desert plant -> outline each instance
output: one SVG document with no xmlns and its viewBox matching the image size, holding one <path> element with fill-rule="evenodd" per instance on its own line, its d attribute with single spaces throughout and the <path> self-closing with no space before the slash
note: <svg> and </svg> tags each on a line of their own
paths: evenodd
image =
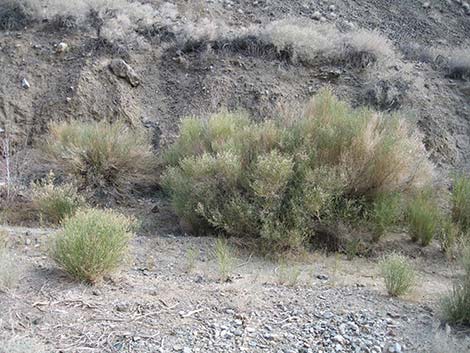
<svg viewBox="0 0 470 353">
<path fill-rule="evenodd" d="M 186 256 L 187 264 L 186 262 L 187 271 L 188 273 L 193 271 L 194 268 L 199 257 L 200 253 L 199 249 L 194 247 L 190 247 L 187 251 Z"/>
<path fill-rule="evenodd" d="M 215 243 L 215 247 L 213 252 L 214 256 L 217 261 L 217 264 L 221 281 L 228 281 L 234 268 L 234 257 L 231 249 L 226 239 L 218 238 Z"/>
<path fill-rule="evenodd" d="M 0 229 L 0 251 L 1 251 L 7 248 L 8 242 L 9 234 L 6 230 L 2 229 Z"/>
<path fill-rule="evenodd" d="M 285 261 L 281 261 L 280 265 L 277 269 L 277 271 L 278 283 L 283 285 L 292 286 L 290 287 L 296 286 L 299 280 L 300 274 L 301 276 L 301 269 L 297 266 L 290 265 L 286 262 Z"/>
<path fill-rule="evenodd" d="M 461 240 L 461 232 L 458 224 L 455 224 L 450 217 L 443 216 L 439 222 L 438 237 L 439 242 L 442 250 L 447 256 L 452 256 L 456 247 L 458 241 Z"/>
<path fill-rule="evenodd" d="M 0 291 L 6 291 L 12 289 L 17 283 L 21 274 L 21 268 L 19 260 L 10 250 L 0 248 Z"/>
<path fill-rule="evenodd" d="M 470 325 L 470 247 L 466 246 L 462 252 L 461 262 L 462 262 L 464 272 L 455 282 L 452 291 L 441 300 L 441 308 L 443 316 L 448 322 L 455 324 Z"/>
<path fill-rule="evenodd" d="M 372 214 L 371 218 L 373 234 L 373 239 L 377 241 L 382 238 L 386 231 L 395 223 L 399 220 L 401 211 L 400 206 L 400 194 L 387 194 L 379 196 L 373 204 L 372 209 Z"/>
<path fill-rule="evenodd" d="M 47 158 L 54 162 L 65 172 L 75 177 L 80 187 L 92 190 L 96 196 L 122 195 L 128 186 L 134 182 L 146 180 L 150 177 L 154 164 L 154 156 L 149 138 L 145 131 L 128 127 L 124 122 L 120 121 L 113 123 L 103 122 L 85 122 L 74 121 L 70 122 L 52 123 L 49 127 L 49 133 L 45 142 L 40 146 Z"/>
<path fill-rule="evenodd" d="M 454 178 L 453 182 L 452 193 L 452 217 L 454 221 L 459 225 L 464 232 L 470 229 L 470 178 L 461 175 Z"/>
<path fill-rule="evenodd" d="M 40 10 L 40 4 L 38 1 L 24 0 L 3 0 L 0 4 L 0 30 L 19 30 L 30 24 L 35 20 L 36 20 Z"/>
<path fill-rule="evenodd" d="M 400 296 L 410 291 L 415 282 L 415 273 L 409 261 L 405 256 L 395 253 L 383 258 L 379 265 L 381 272 L 387 291 L 390 296 Z"/>
<path fill-rule="evenodd" d="M 32 188 L 32 199 L 34 207 L 39 211 L 42 219 L 52 224 L 59 224 L 64 219 L 73 215 L 77 210 L 79 208 L 85 206 L 85 201 L 83 197 L 79 195 L 76 187 L 72 184 L 68 183 L 60 185 L 54 185 L 54 176 L 51 172 L 46 180 L 33 183 Z"/>
<path fill-rule="evenodd" d="M 429 245 L 438 231 L 439 224 L 441 217 L 441 213 L 436 203 L 436 201 L 429 191 L 423 191 L 414 197 L 409 203 L 406 215 L 409 232 L 413 241 L 419 241 L 424 246 Z"/>
<path fill-rule="evenodd" d="M 430 180 L 432 167 L 428 161 L 424 146 L 403 120 L 396 117 L 383 116 L 370 110 L 356 110 L 337 100 L 330 91 L 324 90 L 309 103 L 303 113 L 297 116 L 282 116 L 278 119 L 257 123 L 249 120 L 245 114 L 223 112 L 204 119 L 189 118 L 182 122 L 180 138 L 165 153 L 167 168 L 162 179 L 177 214 L 197 232 L 203 234 L 213 230 L 256 241 L 263 252 L 272 254 L 301 249 L 308 240 L 315 242 L 316 236 L 321 238 L 320 230 L 340 222 L 354 225 L 363 222 L 376 222 L 382 230 L 394 221 L 395 213 L 385 209 L 385 195 L 398 195 L 420 189 Z M 372 215 L 373 206 L 380 204 L 382 208 Z"/>
<path fill-rule="evenodd" d="M 50 254 L 53 260 L 66 272 L 73 278 L 90 283 L 95 283 L 105 275 L 110 273 L 122 264 L 128 254 L 130 241 L 133 237 L 132 230 L 132 220 L 125 216 L 110 210 L 90 209 L 81 209 L 73 216 L 62 221 L 62 228 L 55 237 L 52 243 Z"/>
</svg>

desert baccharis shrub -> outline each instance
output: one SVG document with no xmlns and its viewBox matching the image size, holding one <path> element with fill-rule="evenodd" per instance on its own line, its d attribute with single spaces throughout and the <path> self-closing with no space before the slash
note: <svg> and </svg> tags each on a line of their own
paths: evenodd
<svg viewBox="0 0 470 353">
<path fill-rule="evenodd" d="M 455 282 L 452 291 L 442 299 L 441 306 L 442 313 L 445 320 L 453 324 L 470 325 L 470 248 L 467 246 L 462 252 L 462 256 L 461 258 L 464 272 Z"/>
<path fill-rule="evenodd" d="M 79 194 L 76 186 L 70 183 L 59 185 L 54 185 L 54 175 L 50 173 L 46 180 L 33 183 L 32 188 L 32 202 L 40 214 L 41 219 L 51 224 L 59 224 L 64 219 L 73 215 L 77 210 L 77 209 L 86 205 L 84 197 Z"/>
<path fill-rule="evenodd" d="M 67 218 L 62 222 L 62 228 L 52 242 L 50 253 L 52 258 L 57 264 L 61 268 L 72 277 L 78 280 L 93 283 L 98 281 L 104 276 L 115 270 L 124 263 L 129 253 L 130 242 L 133 237 L 133 221 L 127 217 L 111 210 L 91 209 L 80 209 L 74 216 Z"/>
<path fill-rule="evenodd" d="M 57 165 L 65 173 L 75 177 L 80 188 L 92 192 L 95 197 L 121 196 L 133 183 L 150 180 L 155 164 L 155 158 L 148 134 L 140 128 L 131 128 L 121 121 L 110 123 L 104 121 L 98 122 L 87 122 L 73 121 L 67 122 L 52 123 L 49 127 L 49 133 L 44 143 L 40 146 L 46 157 Z"/>
<path fill-rule="evenodd" d="M 408 293 L 413 286 L 415 281 L 415 273 L 408 259 L 401 254 L 393 253 L 384 258 L 379 264 L 381 272 L 388 294 L 392 296 L 398 296 Z"/>
<path fill-rule="evenodd" d="M 223 112 L 204 119 L 189 118 L 182 122 L 180 138 L 166 152 L 167 168 L 162 179 L 177 214 L 197 232 L 203 233 L 213 230 L 222 231 L 229 235 L 255 240 L 269 253 L 301 248 L 307 240 L 315 240 L 315 227 L 341 221 L 352 224 L 358 219 L 368 222 L 372 219 L 374 205 L 387 194 L 402 194 L 421 188 L 429 182 L 433 171 L 418 135 L 402 120 L 397 117 L 381 115 L 367 109 L 356 110 L 336 99 L 330 91 L 324 90 L 309 103 L 304 112 L 295 118 L 287 117 L 261 122 L 250 121 L 245 114 Z M 381 221 L 384 228 L 391 220 L 384 215 Z"/>
<path fill-rule="evenodd" d="M 470 178 L 463 176 L 458 176 L 454 178 L 451 196 L 452 208 L 452 217 L 454 221 L 461 227 L 462 231 L 467 232 L 470 228 Z"/>
<path fill-rule="evenodd" d="M 409 232 L 412 240 L 416 242 L 420 242 L 423 246 L 429 245 L 439 231 L 439 225 L 442 218 L 442 214 L 438 206 L 436 199 L 430 190 L 423 190 L 413 197 L 409 202 L 406 212 L 406 218 Z"/>
</svg>

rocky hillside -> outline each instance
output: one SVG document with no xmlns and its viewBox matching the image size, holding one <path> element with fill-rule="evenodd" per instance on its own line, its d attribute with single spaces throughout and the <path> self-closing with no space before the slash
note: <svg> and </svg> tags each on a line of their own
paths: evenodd
<svg viewBox="0 0 470 353">
<path fill-rule="evenodd" d="M 469 5 L 464 1 L 360 0 L 352 1 L 210 0 L 164 2 L 153 0 L 136 2 L 118 1 L 109 6 L 99 0 L 90 5 L 85 1 L 59 6 L 60 2 L 27 0 L 18 8 L 12 5 L 0 13 L 0 125 L 19 146 L 30 145 L 45 131 L 48 121 L 67 119 L 122 119 L 153 129 L 155 145 L 164 144 L 174 139 L 180 118 L 189 115 L 201 115 L 223 108 L 248 110 L 261 119 L 304 100 L 326 85 L 330 85 L 338 95 L 356 106 L 367 105 L 379 110 L 396 111 L 417 122 L 430 152 L 437 163 L 446 166 L 464 168 L 469 165 L 470 71 L 470 18 Z M 115 60 L 124 60 L 129 67 Z M 132 78 L 126 77 L 130 68 Z"/>
</svg>

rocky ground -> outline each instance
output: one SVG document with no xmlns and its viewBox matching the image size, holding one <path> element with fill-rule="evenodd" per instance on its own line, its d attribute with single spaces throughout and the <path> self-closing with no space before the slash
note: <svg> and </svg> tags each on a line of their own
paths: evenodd
<svg viewBox="0 0 470 353">
<path fill-rule="evenodd" d="M 7 293 L 0 293 L 0 339 L 34 339 L 45 344 L 47 352 L 284 352 L 427 352 L 451 353 L 468 352 L 470 342 L 465 341 L 465 333 L 439 327 L 438 298 L 447 291 L 455 274 L 455 265 L 446 261 L 435 247 L 413 260 L 420 276 L 413 293 L 401 299 L 388 298 L 378 272 L 376 260 L 359 258 L 349 261 L 342 255 L 309 254 L 299 261 L 285 265 L 254 257 L 233 246 L 234 264 L 229 281 L 221 281 L 217 262 L 213 256 L 214 242 L 212 238 L 179 237 L 172 234 L 137 236 L 130 268 L 108 278 L 102 283 L 92 287 L 73 283 L 49 261 L 42 250 L 52 231 L 23 228 L 8 228 L 15 251 L 20 256 L 18 266 L 22 267 L 22 276 L 19 287 Z M 395 235 L 390 246 L 412 246 L 399 235 Z"/>
</svg>

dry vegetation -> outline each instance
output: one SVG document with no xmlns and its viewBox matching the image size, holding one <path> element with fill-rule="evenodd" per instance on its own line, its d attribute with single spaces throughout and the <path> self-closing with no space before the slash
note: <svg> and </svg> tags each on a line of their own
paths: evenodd
<svg viewBox="0 0 470 353">
<path fill-rule="evenodd" d="M 338 100 L 328 91 L 323 91 L 308 104 L 303 115 L 293 118 L 284 116 L 278 120 L 257 124 L 238 114 L 223 113 L 210 117 L 206 122 L 192 118 L 183 122 L 180 139 L 167 151 L 166 158 L 169 167 L 163 179 L 172 199 L 176 212 L 198 232 L 203 233 L 213 229 L 252 241 L 258 240 L 268 253 L 275 254 L 280 251 L 300 249 L 306 242 L 322 242 L 338 248 L 338 236 L 333 236 L 338 219 L 352 227 L 360 222 L 377 223 L 375 229 L 380 233 L 400 215 L 384 214 L 390 209 L 382 203 L 394 204 L 396 194 L 403 196 L 428 184 L 432 177 L 432 167 L 427 160 L 425 150 L 419 139 L 402 119 L 381 116 L 369 110 L 353 110 Z M 321 235 L 328 227 L 326 239 Z"/>
</svg>

